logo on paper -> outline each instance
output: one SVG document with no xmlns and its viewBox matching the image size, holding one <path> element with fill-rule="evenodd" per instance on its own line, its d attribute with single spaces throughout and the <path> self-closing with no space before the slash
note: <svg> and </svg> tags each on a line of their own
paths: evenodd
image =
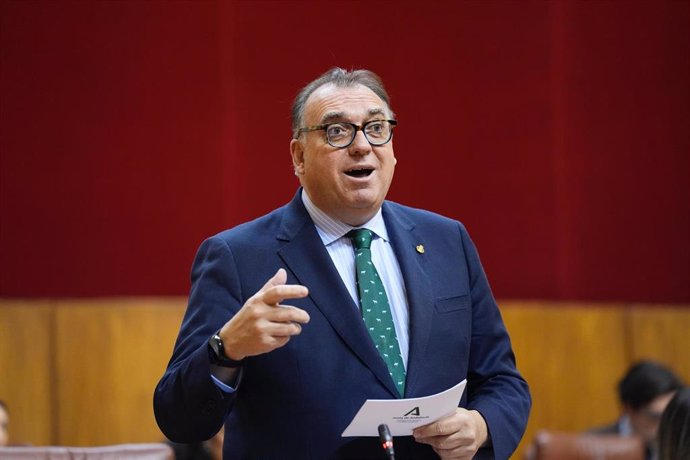
<svg viewBox="0 0 690 460">
<path fill-rule="evenodd" d="M 427 423 L 431 421 L 429 415 L 422 415 L 419 406 L 416 406 L 403 415 L 401 416 L 395 416 L 391 418 L 397 423 L 408 423 L 413 424 L 416 426 L 422 423 Z"/>
<path fill-rule="evenodd" d="M 405 416 L 403 417 L 412 416 L 420 416 L 420 411 L 418 406 L 416 407 L 415 407 L 411 410 L 403 415 Z"/>
</svg>

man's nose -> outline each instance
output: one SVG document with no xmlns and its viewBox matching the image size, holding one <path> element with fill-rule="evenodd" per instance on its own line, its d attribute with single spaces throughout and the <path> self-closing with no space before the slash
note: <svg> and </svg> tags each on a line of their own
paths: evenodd
<svg viewBox="0 0 690 460">
<path fill-rule="evenodd" d="M 367 154 L 371 152 L 371 145 L 364 134 L 363 130 L 359 130 L 355 133 L 355 137 L 352 143 L 349 147 L 349 152 L 354 155 L 362 155 Z"/>
</svg>

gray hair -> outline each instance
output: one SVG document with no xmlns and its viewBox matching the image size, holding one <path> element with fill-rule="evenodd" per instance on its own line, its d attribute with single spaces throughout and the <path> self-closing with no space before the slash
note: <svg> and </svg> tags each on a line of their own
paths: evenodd
<svg viewBox="0 0 690 460">
<path fill-rule="evenodd" d="M 303 122 L 304 111 L 307 100 L 314 91 L 322 86 L 329 84 L 339 87 L 352 87 L 358 85 L 365 86 L 375 93 L 385 103 L 393 118 L 392 110 L 390 107 L 389 97 L 387 92 L 380 77 L 370 70 L 362 69 L 348 71 L 338 67 L 334 67 L 315 80 L 306 85 L 297 95 L 292 106 L 292 123 L 293 137 L 297 138 L 299 129 Z"/>
</svg>

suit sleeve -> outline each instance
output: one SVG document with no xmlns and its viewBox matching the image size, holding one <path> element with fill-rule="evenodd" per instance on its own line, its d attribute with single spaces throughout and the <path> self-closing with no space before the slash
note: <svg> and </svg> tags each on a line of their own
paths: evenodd
<svg viewBox="0 0 690 460">
<path fill-rule="evenodd" d="M 185 314 L 170 362 L 154 393 L 154 413 L 160 429 L 171 441 L 188 443 L 209 439 L 219 431 L 232 407 L 236 392 L 229 394 L 221 391 L 212 379 L 207 341 L 209 337 L 223 326 L 242 305 L 238 275 L 231 250 L 225 241 L 217 236 L 205 241 L 199 249 L 192 268 L 192 286 L 187 310 Z"/>
<path fill-rule="evenodd" d="M 524 434 L 531 405 L 531 399 L 527 384 L 517 370 L 514 356 L 508 334 L 495 301 L 475 247 L 464 227 L 460 223 L 460 228 L 470 279 L 470 292 L 472 304 L 472 331 L 468 375 L 468 408 L 476 410 L 482 414 L 488 426 L 493 455 L 488 448 L 480 450 L 478 458 L 508 459 Z"/>
</svg>

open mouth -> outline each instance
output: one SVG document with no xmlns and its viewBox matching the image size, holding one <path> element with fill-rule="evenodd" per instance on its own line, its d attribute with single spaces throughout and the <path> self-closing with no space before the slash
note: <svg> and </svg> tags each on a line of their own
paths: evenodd
<svg viewBox="0 0 690 460">
<path fill-rule="evenodd" d="M 373 171 L 373 169 L 369 168 L 359 168 L 357 169 L 352 169 L 344 172 L 348 175 L 348 176 L 358 178 L 366 177 L 370 175 Z"/>
</svg>

